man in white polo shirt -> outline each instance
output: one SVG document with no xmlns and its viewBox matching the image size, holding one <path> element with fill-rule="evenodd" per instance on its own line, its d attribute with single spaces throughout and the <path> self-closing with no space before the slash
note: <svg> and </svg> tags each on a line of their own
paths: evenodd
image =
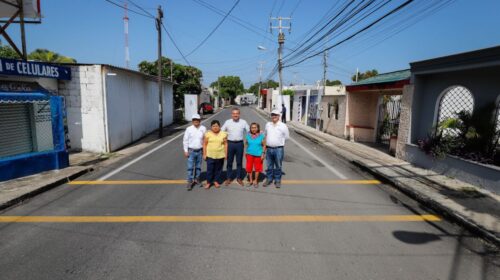
<svg viewBox="0 0 500 280">
<path fill-rule="evenodd" d="M 267 167 L 266 174 L 267 178 L 263 185 L 265 187 L 269 186 L 274 180 L 275 188 L 281 188 L 282 167 L 282 163 L 284 156 L 284 150 L 285 142 L 289 137 L 289 131 L 287 126 L 280 121 L 281 115 L 281 111 L 278 109 L 274 109 L 271 113 L 271 122 L 268 122 L 265 127 L 266 139 L 266 159 Z"/>
<path fill-rule="evenodd" d="M 228 141 L 227 162 L 227 177 L 224 183 L 226 186 L 230 184 L 233 179 L 236 178 L 237 182 L 240 186 L 244 186 L 242 179 L 246 174 L 243 170 L 242 165 L 244 149 L 244 144 L 243 140 L 246 134 L 250 131 L 248 123 L 244 120 L 240 118 L 240 108 L 233 108 L 231 112 L 231 119 L 227 120 L 222 127 L 222 131 L 228 132 L 227 143 Z M 236 175 L 237 176 L 233 177 L 232 170 L 233 161 L 236 156 Z"/>
<path fill-rule="evenodd" d="M 188 191 L 192 190 L 193 186 L 199 183 L 200 181 L 199 177 L 201 172 L 201 168 L 203 153 L 202 149 L 203 145 L 204 135 L 206 133 L 206 129 L 201 123 L 201 118 L 199 114 L 193 114 L 192 117 L 192 125 L 187 128 L 184 134 L 183 141 L 183 148 L 185 157 L 188 159 L 187 164 L 187 189 Z"/>
</svg>

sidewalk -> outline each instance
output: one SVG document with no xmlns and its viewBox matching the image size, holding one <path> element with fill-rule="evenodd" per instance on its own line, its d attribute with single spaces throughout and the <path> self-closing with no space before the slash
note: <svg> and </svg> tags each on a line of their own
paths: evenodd
<svg viewBox="0 0 500 280">
<path fill-rule="evenodd" d="M 39 194 L 66 183 L 76 178 L 94 170 L 108 166 L 126 157 L 141 151 L 160 141 L 158 137 L 158 131 L 154 131 L 141 139 L 115 152 L 107 154 L 100 154 L 85 152 L 70 153 L 69 157 L 70 163 L 70 167 L 58 170 L 53 170 L 11 180 L 0 182 L 0 210 L 2 210 L 22 202 Z M 166 137 L 184 129 L 189 124 L 179 124 L 175 123 L 163 128 L 163 136 Z M 205 117 L 208 118 L 220 112 L 219 111 Z"/>
<path fill-rule="evenodd" d="M 416 167 L 405 161 L 393 157 L 374 148 L 368 146 L 343 139 L 321 132 L 297 122 L 293 121 L 286 123 L 299 134 L 328 148 L 350 162 L 390 183 L 403 192 L 432 209 L 458 223 L 470 230 L 497 244 L 500 244 L 500 196 L 467 183 L 441 175 L 432 171 Z"/>
</svg>

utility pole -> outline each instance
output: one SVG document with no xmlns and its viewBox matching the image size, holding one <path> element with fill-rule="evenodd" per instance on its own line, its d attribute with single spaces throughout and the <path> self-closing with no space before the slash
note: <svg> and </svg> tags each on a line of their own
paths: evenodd
<svg viewBox="0 0 500 280">
<path fill-rule="evenodd" d="M 159 138 L 163 138 L 163 97 L 162 74 L 162 64 L 161 59 L 162 57 L 161 38 L 163 12 L 160 4 L 157 11 L 156 26 L 158 33 L 158 63 L 157 61 L 158 67 L 158 81 L 159 103 Z"/>
<path fill-rule="evenodd" d="M 284 29 L 288 29 L 289 33 L 291 32 L 291 17 L 271 17 L 271 19 L 270 28 L 271 34 L 273 29 L 277 29 L 279 30 L 278 37 L 279 48 L 278 49 L 278 59 L 279 81 L 279 94 L 281 98 L 281 102 L 283 105 L 283 83 L 282 70 L 283 66 L 282 61 L 282 53 L 283 47 L 285 40 L 285 36 L 282 30 Z M 278 21 L 278 26 L 273 26 L 271 22 L 275 20 Z M 289 25 L 287 26 L 283 26 L 283 21 L 289 21 Z"/>
<path fill-rule="evenodd" d="M 127 1 L 125 1 L 124 6 L 124 15 L 123 19 L 124 21 L 124 25 L 125 45 L 125 63 L 127 70 L 129 67 L 130 62 L 129 45 L 129 41 L 128 37 L 129 31 L 128 24 L 129 20 L 128 13 L 128 5 Z"/>
<path fill-rule="evenodd" d="M 259 84 L 257 97 L 260 98 L 261 98 L 262 79 L 263 63 L 264 65 L 265 61 L 259 61 L 259 69 L 258 67 L 259 73 Z M 263 103 L 261 101 L 261 107 Z"/>
<path fill-rule="evenodd" d="M 357 84 L 358 80 L 359 72 L 359 68 L 357 68 L 356 71 L 355 81 Z"/>
<path fill-rule="evenodd" d="M 326 92 L 326 77 L 328 64 L 327 63 L 328 52 L 325 50 L 323 54 L 323 82 L 322 80 L 323 86 L 323 91 L 318 91 L 318 104 L 317 113 L 316 126 L 316 130 L 320 130 L 321 122 L 322 107 L 321 105 L 322 97 Z"/>
<path fill-rule="evenodd" d="M 170 80 L 173 84 L 173 60 L 170 60 Z"/>
</svg>

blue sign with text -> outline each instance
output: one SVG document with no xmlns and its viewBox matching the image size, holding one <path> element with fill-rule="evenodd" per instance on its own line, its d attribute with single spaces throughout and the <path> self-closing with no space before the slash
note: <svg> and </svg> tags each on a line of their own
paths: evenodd
<svg viewBox="0 0 500 280">
<path fill-rule="evenodd" d="M 39 62 L 26 61 L 20 60 L 8 59 L 0 58 L 0 75 L 11 75 L 20 76 L 37 77 L 50 78 L 62 80 L 71 80 L 71 69 L 67 67 L 56 65 Z"/>
</svg>

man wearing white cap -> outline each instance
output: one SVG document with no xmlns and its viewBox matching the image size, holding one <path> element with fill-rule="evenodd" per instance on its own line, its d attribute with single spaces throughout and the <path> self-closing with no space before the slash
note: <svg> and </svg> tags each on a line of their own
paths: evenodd
<svg viewBox="0 0 500 280">
<path fill-rule="evenodd" d="M 201 172 L 201 167 L 203 156 L 203 151 L 202 151 L 204 136 L 206 129 L 205 127 L 201 125 L 201 118 L 199 114 L 192 114 L 192 125 L 187 128 L 184 134 L 183 140 L 183 144 L 184 154 L 187 159 L 187 189 L 188 191 L 192 190 L 193 186 L 199 183 L 200 181 L 199 177 Z"/>
<path fill-rule="evenodd" d="M 285 142 L 289 137 L 289 132 L 288 127 L 284 123 L 280 121 L 281 113 L 280 109 L 273 109 L 271 113 L 271 122 L 268 122 L 265 127 L 266 141 L 266 157 L 267 167 L 266 174 L 267 178 L 263 185 L 265 187 L 269 186 L 274 180 L 275 188 L 281 188 L 282 167 L 282 163 L 284 156 L 284 148 Z"/>
</svg>

